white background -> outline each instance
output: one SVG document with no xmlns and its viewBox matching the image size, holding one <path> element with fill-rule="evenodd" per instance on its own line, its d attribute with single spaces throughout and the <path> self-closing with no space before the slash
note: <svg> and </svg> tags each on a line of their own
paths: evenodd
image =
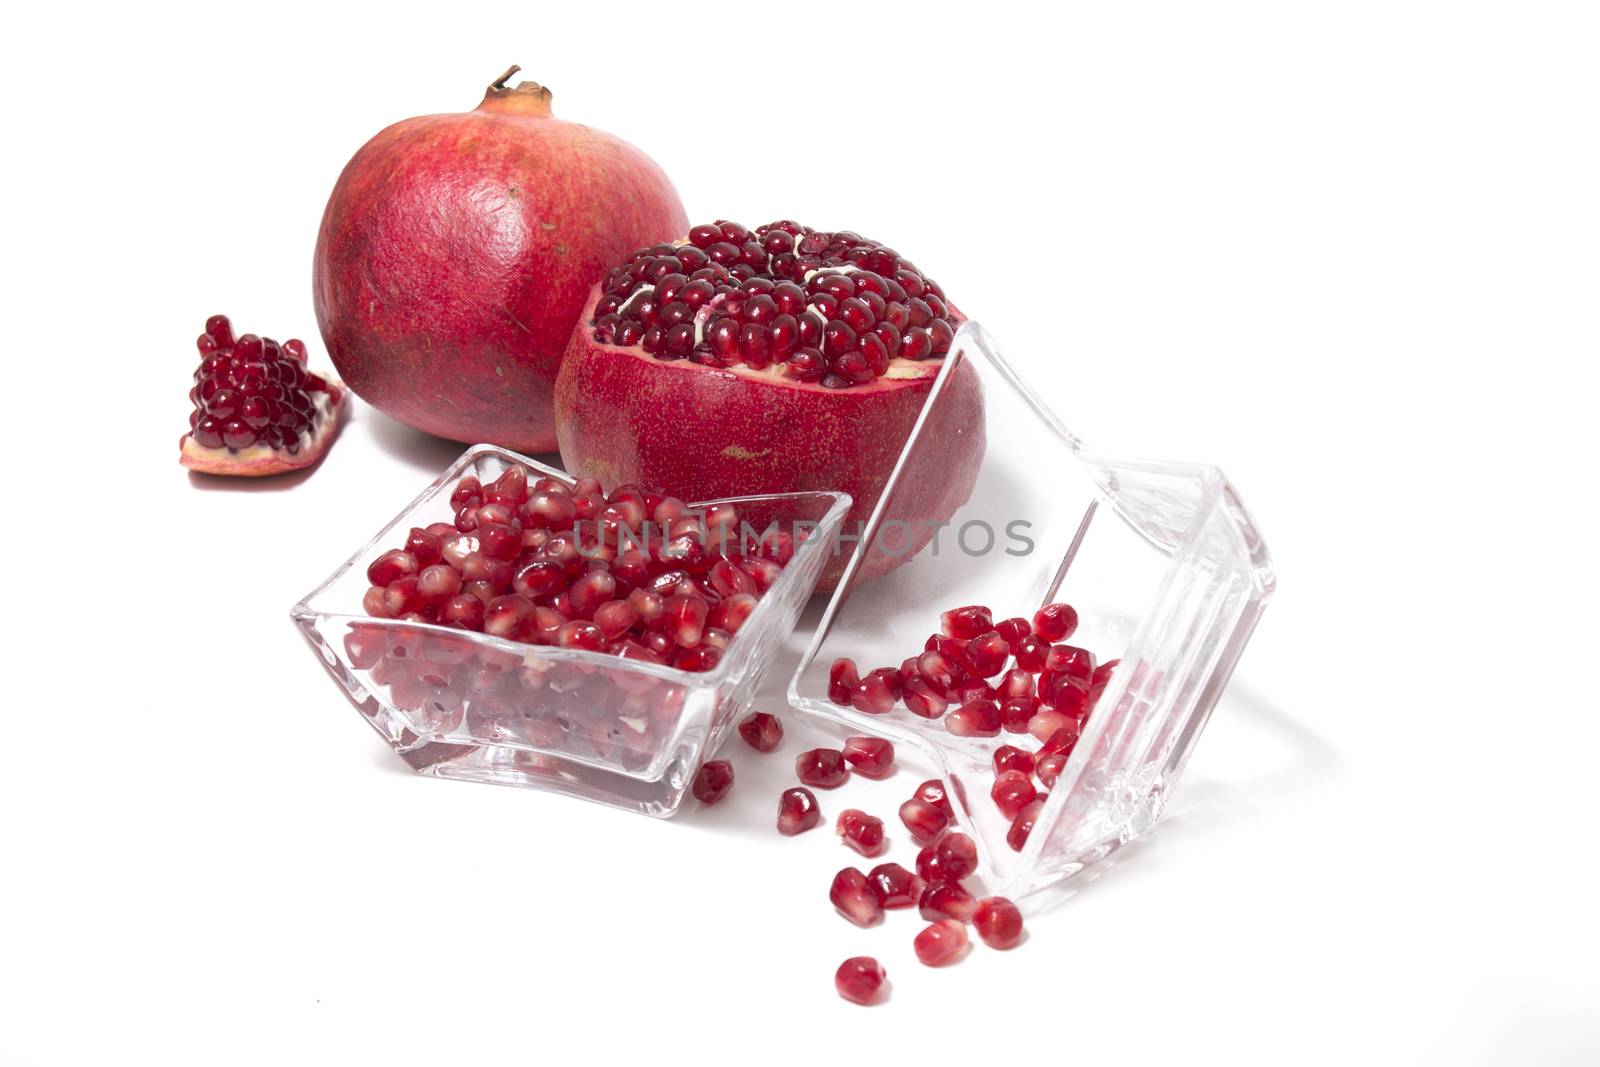
<svg viewBox="0 0 1600 1067">
<path fill-rule="evenodd" d="M 942 1061 L 1593 1063 L 1600 1052 L 1596 914 L 1595 448 L 1600 275 L 1600 34 L 1589 4 L 645 5 L 530 3 L 65 8 L 9 15 L 5 41 L 4 433 L 15 482 L 5 520 L 4 772 L 0 772 L 0 1062 L 164 1062 L 587 1062 L 603 1056 L 743 1062 L 937 1054 Z M 846 856 L 830 833 L 783 840 L 770 830 L 772 800 L 802 737 L 766 761 L 735 744 L 739 784 L 724 806 L 661 823 L 551 796 L 413 777 L 349 708 L 288 625 L 287 607 L 456 454 L 361 407 L 320 470 L 288 485 L 200 485 L 175 463 L 197 333 L 207 314 L 226 310 L 242 328 L 317 341 L 310 300 L 310 256 L 324 199 L 347 156 L 391 120 L 470 107 L 510 61 L 554 88 L 556 113 L 630 138 L 672 174 L 694 219 L 791 217 L 892 240 L 988 327 L 1072 427 L 1101 450 L 1214 461 L 1242 488 L 1275 553 L 1281 587 L 1195 759 L 1175 813 L 1153 839 L 1031 924 L 1027 944 L 931 973 L 910 955 L 911 916 L 859 932 L 831 914 L 825 887 Z M 833 995 L 834 965 L 860 951 L 881 956 L 894 984 L 888 1004 L 862 1011 Z M 885 808 L 917 780 L 908 769 L 881 793 L 859 787 L 847 799 Z"/>
</svg>

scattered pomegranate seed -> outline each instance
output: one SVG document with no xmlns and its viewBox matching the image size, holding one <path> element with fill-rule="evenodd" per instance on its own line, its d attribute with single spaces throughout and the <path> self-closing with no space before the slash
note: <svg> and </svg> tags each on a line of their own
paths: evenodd
<svg viewBox="0 0 1600 1067">
<path fill-rule="evenodd" d="M 849 774 L 849 768 L 845 761 L 843 753 L 839 750 L 818 748 L 802 752 L 796 759 L 796 775 L 806 785 L 829 789 L 836 788 L 844 783 Z"/>
<path fill-rule="evenodd" d="M 845 809 L 836 820 L 836 832 L 850 848 L 867 857 L 874 857 L 882 853 L 885 847 L 884 825 L 882 820 L 856 809 Z"/>
<path fill-rule="evenodd" d="M 941 919 L 932 923 L 917 934 L 914 940 L 914 949 L 919 960 L 927 966 L 940 966 L 956 961 L 967 949 L 968 939 L 964 922 L 952 919 Z"/>
<path fill-rule="evenodd" d="M 928 883 L 919 901 L 919 910 L 922 917 L 931 921 L 948 918 L 963 922 L 970 921 L 977 903 L 972 894 L 954 880 Z"/>
<path fill-rule="evenodd" d="M 1069 605 L 1062 603 L 1052 603 L 1041 608 L 1034 614 L 1032 632 L 1051 643 L 1063 641 L 1078 628 L 1078 613 Z"/>
<path fill-rule="evenodd" d="M 1036 820 L 1043 807 L 1043 801 L 1035 800 L 1027 805 L 1015 818 L 1007 834 L 1007 843 L 1013 850 L 1021 852 L 1026 843 Z"/>
<path fill-rule="evenodd" d="M 1038 756 L 1063 755 L 1069 755 L 1075 746 L 1080 735 L 1080 730 L 1076 721 L 1068 720 L 1068 724 L 1055 730 L 1041 746 L 1038 752 Z"/>
<path fill-rule="evenodd" d="M 1006 898 L 996 896 L 980 900 L 975 908 L 972 921 L 981 939 L 991 948 L 1003 950 L 1013 948 L 1021 941 L 1023 928 L 1022 915 L 1016 905 Z"/>
<path fill-rule="evenodd" d="M 913 794 L 914 798 L 932 805 L 944 815 L 947 820 L 954 818 L 954 812 L 944 783 L 938 779 L 929 779 L 921 783 Z"/>
<path fill-rule="evenodd" d="M 1018 668 L 1035 675 L 1044 670 L 1051 643 L 1036 635 L 1028 635 L 1012 645 L 1013 652 Z"/>
<path fill-rule="evenodd" d="M 1028 773 L 1016 770 L 1009 770 L 998 775 L 991 789 L 991 797 L 1002 814 L 1008 819 L 1014 819 L 1026 807 L 1036 799 L 1037 792 Z"/>
<path fill-rule="evenodd" d="M 901 693 L 901 684 L 898 671 L 891 668 L 880 668 L 871 672 L 851 689 L 849 703 L 851 707 L 868 714 L 883 714 L 892 710 Z"/>
<path fill-rule="evenodd" d="M 884 909 L 876 887 L 862 871 L 852 867 L 848 867 L 839 871 L 834 878 L 830 890 L 830 899 L 839 913 L 857 926 L 866 927 L 876 924 L 882 917 Z"/>
<path fill-rule="evenodd" d="M 958 832 L 949 832 L 934 845 L 938 871 L 942 879 L 958 881 L 974 873 L 978 866 L 978 853 L 974 841 L 965 834 Z"/>
<path fill-rule="evenodd" d="M 725 760 L 713 760 L 702 764 L 695 777 L 692 786 L 692 794 L 702 803 L 708 805 L 717 803 L 731 788 L 734 782 L 734 773 L 731 763 Z"/>
<path fill-rule="evenodd" d="M 762 712 L 753 712 L 738 723 L 738 732 L 745 742 L 758 751 L 765 753 L 772 752 L 780 746 L 783 738 L 783 727 L 781 721 L 774 715 Z"/>
<path fill-rule="evenodd" d="M 779 832 L 787 836 L 792 836 L 816 827 L 821 822 L 821 812 L 815 795 L 808 789 L 796 787 L 785 790 L 780 797 L 777 825 Z"/>
<path fill-rule="evenodd" d="M 951 734 L 963 737 L 993 737 L 1001 733 L 1002 721 L 1000 707 L 990 699 L 974 703 L 967 703 L 947 714 L 944 721 Z"/>
<path fill-rule="evenodd" d="M 888 862 L 874 867 L 867 875 L 877 890 L 881 904 L 886 909 L 897 909 L 910 907 L 918 903 L 925 888 L 924 880 L 898 863 Z"/>
<path fill-rule="evenodd" d="M 853 1003 L 864 1005 L 871 1005 L 878 997 L 887 977 L 886 971 L 878 961 L 870 956 L 847 958 L 836 971 L 835 981 L 836 989 L 841 997 Z"/>
<path fill-rule="evenodd" d="M 894 767 L 894 749 L 892 743 L 885 739 L 873 737 L 853 736 L 844 741 L 842 751 L 843 758 L 854 772 L 872 779 L 880 779 L 888 776 Z"/>
<path fill-rule="evenodd" d="M 940 836 L 949 825 L 949 818 L 935 806 L 921 799 L 913 798 L 902 804 L 899 810 L 899 816 L 914 840 L 921 845 L 930 844 Z"/>
</svg>

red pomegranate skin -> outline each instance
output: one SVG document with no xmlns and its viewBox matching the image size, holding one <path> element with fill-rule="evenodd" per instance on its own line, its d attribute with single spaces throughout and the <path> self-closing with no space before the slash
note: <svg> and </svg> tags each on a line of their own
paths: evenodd
<svg viewBox="0 0 1600 1067">
<path fill-rule="evenodd" d="M 687 501 L 760 493 L 836 490 L 853 498 L 842 530 L 858 534 L 870 516 L 940 370 L 940 361 L 895 361 L 904 377 L 884 376 L 867 385 L 835 390 L 745 370 L 704 367 L 685 360 L 659 361 L 639 350 L 597 343 L 588 327 L 601 289 L 592 291 L 564 358 L 556 390 L 557 427 L 563 464 L 572 475 L 598 478 L 607 487 L 620 484 L 669 485 Z M 903 551 L 899 533 L 887 540 L 894 551 L 869 555 L 856 581 L 872 580 L 906 562 L 933 537 L 935 523 L 946 521 L 970 497 L 984 453 L 986 436 L 980 381 L 970 364 L 963 362 L 949 380 L 934 423 L 906 472 L 889 517 L 911 522 L 914 546 Z M 855 544 L 847 541 L 817 586 L 823 593 L 836 587 Z"/>
<path fill-rule="evenodd" d="M 551 396 L 560 361 L 591 285 L 613 263 L 639 247 L 670 240 L 688 228 L 679 195 L 659 167 L 639 150 L 603 131 L 551 117 L 548 90 L 525 83 L 512 90 L 495 83 L 477 111 L 411 118 L 384 129 L 357 152 L 338 179 L 321 221 L 314 261 L 314 308 L 326 347 L 345 384 L 380 411 L 421 430 L 465 443 L 488 442 L 530 453 L 550 452 L 557 446 Z"/>
</svg>

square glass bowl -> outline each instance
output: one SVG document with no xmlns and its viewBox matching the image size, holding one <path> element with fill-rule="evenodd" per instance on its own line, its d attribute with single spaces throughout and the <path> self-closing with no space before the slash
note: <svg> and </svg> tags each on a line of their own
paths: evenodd
<svg viewBox="0 0 1600 1067">
<path fill-rule="evenodd" d="M 940 768 L 954 798 L 958 822 L 976 839 L 991 888 L 1016 898 L 1085 869 L 1149 830 L 1159 815 L 1275 583 L 1267 551 L 1237 494 L 1217 468 L 1201 465 L 1113 459 L 1088 452 L 1007 365 L 982 327 L 970 322 L 960 330 L 920 418 L 790 686 L 790 703 L 835 734 L 875 733 L 920 750 Z M 1060 599 L 1076 607 L 1081 624 L 1066 642 L 1090 650 L 1099 662 L 1120 659 L 1021 849 L 1007 840 L 1011 825 L 989 797 L 994 750 L 1002 744 L 1037 749 L 1030 735 L 1003 732 L 990 739 L 950 734 L 943 719 L 920 718 L 900 705 L 884 715 L 867 714 L 828 700 L 829 667 L 839 656 L 854 659 L 862 674 L 875 667 L 897 667 L 939 629 L 941 611 L 973 603 L 989 606 L 997 623 Z M 898 554 L 923 538 L 905 536 L 931 518 L 916 511 L 928 495 L 907 472 L 929 470 L 956 434 L 976 435 L 984 453 L 974 491 L 932 541 L 883 578 L 870 553 Z M 981 417 L 971 415 L 974 383 L 982 396 Z"/>
<path fill-rule="evenodd" d="M 475 445 L 299 603 L 290 612 L 297 627 L 356 708 L 411 768 L 428 775 L 552 790 L 660 817 L 676 811 L 700 762 L 718 747 L 749 707 L 764 672 L 786 640 L 833 552 L 850 497 L 834 493 L 801 493 L 743 497 L 691 505 L 731 504 L 760 531 L 770 522 L 809 532 L 711 671 L 694 673 L 596 652 L 525 644 L 437 625 L 369 617 L 362 609 L 367 567 L 382 551 L 402 545 L 410 527 L 453 520 L 448 498 L 460 478 L 471 473 L 487 486 L 511 464 L 523 464 L 531 474 L 573 484 L 566 474 L 504 449 Z"/>
</svg>

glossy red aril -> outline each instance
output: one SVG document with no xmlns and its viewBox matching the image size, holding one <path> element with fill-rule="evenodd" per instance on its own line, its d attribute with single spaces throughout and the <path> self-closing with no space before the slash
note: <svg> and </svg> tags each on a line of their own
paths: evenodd
<svg viewBox="0 0 1600 1067">
<path fill-rule="evenodd" d="M 807 788 L 789 788 L 780 795 L 777 823 L 778 831 L 787 836 L 793 836 L 816 827 L 821 822 L 821 811 L 815 795 Z"/>
<path fill-rule="evenodd" d="M 928 802 L 914 797 L 902 804 L 899 810 L 899 816 L 914 840 L 921 845 L 932 843 L 947 829 L 950 820 L 939 808 Z"/>
<path fill-rule="evenodd" d="M 1014 818 L 1006 838 L 1008 845 L 1015 851 L 1021 851 L 1029 838 L 1038 815 L 1042 812 L 1043 804 L 1042 800 L 1035 800 L 1025 806 L 1019 814 Z"/>
<path fill-rule="evenodd" d="M 973 674 L 981 678 L 990 678 L 1002 672 L 1011 655 L 1010 646 L 1000 634 L 991 630 L 971 640 L 964 650 L 967 663 Z"/>
<path fill-rule="evenodd" d="M 1037 760 L 1035 773 L 1044 790 L 1049 790 L 1053 788 L 1070 755 L 1058 753 L 1053 755 L 1042 756 Z"/>
<path fill-rule="evenodd" d="M 761 712 L 753 712 L 739 722 L 738 731 L 742 739 L 753 748 L 760 752 L 767 753 L 774 751 L 780 746 L 784 735 L 781 720 L 772 714 Z"/>
<path fill-rule="evenodd" d="M 559 445 L 567 470 L 683 487 L 690 500 L 757 492 L 824 490 L 849 493 L 854 502 L 844 528 L 854 530 L 869 516 L 921 409 L 962 318 L 933 282 L 891 248 L 848 231 L 818 232 L 785 219 L 752 229 L 721 220 L 689 228 L 685 240 L 640 248 L 601 276 L 566 350 L 555 391 Z M 963 365 L 952 374 L 925 449 L 905 476 L 906 495 L 896 507 L 911 518 L 909 550 L 870 552 L 859 574 L 873 578 L 910 558 L 969 494 L 983 453 L 982 397 L 975 374 Z M 819 589 L 831 589 L 844 569 L 842 554 L 823 574 Z"/>
<path fill-rule="evenodd" d="M 1020 910 L 1008 898 L 995 896 L 980 900 L 973 913 L 972 922 L 980 937 L 988 947 L 1004 951 L 1014 947 L 1021 942 L 1023 931 L 1023 920 Z"/>
<path fill-rule="evenodd" d="M 874 857 L 882 853 L 885 847 L 884 825 L 882 820 L 856 809 L 845 809 L 836 820 L 836 832 L 850 848 L 867 857 Z"/>
<path fill-rule="evenodd" d="M 914 940 L 914 950 L 920 962 L 929 966 L 940 966 L 956 961 L 967 950 L 968 937 L 964 923 L 953 919 L 941 919 L 932 923 L 917 934 Z"/>
<path fill-rule="evenodd" d="M 869 1005 L 877 1001 L 886 980 L 886 971 L 878 961 L 870 956 L 847 958 L 836 971 L 835 980 L 836 991 L 843 999 L 861 1005 Z"/>
<path fill-rule="evenodd" d="M 850 705 L 853 691 L 860 681 L 860 676 L 854 661 L 848 658 L 838 658 L 830 665 L 829 682 L 829 699 L 835 703 L 846 706 Z"/>
<path fill-rule="evenodd" d="M 895 755 L 892 743 L 883 738 L 859 736 L 847 737 L 842 746 L 842 756 L 852 771 L 867 778 L 880 779 L 888 776 L 893 771 Z"/>
<path fill-rule="evenodd" d="M 918 674 L 903 682 L 902 699 L 907 709 L 913 713 L 927 719 L 935 719 L 944 714 L 948 707 L 948 701 L 942 692 L 933 685 L 923 676 Z"/>
<path fill-rule="evenodd" d="M 891 668 L 880 668 L 872 671 L 852 688 L 849 703 L 854 709 L 870 714 L 885 714 L 893 709 L 901 694 L 900 672 Z"/>
<path fill-rule="evenodd" d="M 961 640 L 970 640 L 992 629 L 992 614 L 986 606 L 968 606 L 944 611 L 941 616 L 941 629 L 945 636 Z"/>
<path fill-rule="evenodd" d="M 1018 770 L 1008 770 L 998 775 L 991 788 L 991 797 L 999 810 L 1008 819 L 1013 819 L 1030 803 L 1036 798 L 1037 792 L 1028 773 Z"/>
<path fill-rule="evenodd" d="M 896 909 L 910 907 L 918 903 L 925 887 L 924 880 L 898 863 L 888 862 L 874 867 L 868 874 L 868 878 L 877 889 L 880 901 L 885 909 Z"/>
<path fill-rule="evenodd" d="M 1032 632 L 1031 625 L 1028 620 L 1020 617 L 1013 617 L 1002 621 L 995 624 L 994 629 L 1006 642 L 1014 648 L 1016 644 Z"/>
<path fill-rule="evenodd" d="M 507 87 L 513 68 L 490 86 L 476 111 L 415 117 L 390 126 L 368 141 L 347 164 L 328 201 L 317 238 L 313 292 L 318 322 L 336 367 L 359 395 L 388 415 L 425 431 L 463 442 L 491 442 L 532 454 L 557 447 L 552 396 L 563 355 L 594 280 L 632 249 L 682 233 L 688 224 L 678 195 L 659 167 L 635 147 L 590 125 L 563 121 L 551 115 L 551 91 L 530 81 Z M 696 493 L 697 500 L 732 494 Z"/>
<path fill-rule="evenodd" d="M 725 796 L 734 784 L 734 772 L 730 762 L 723 760 L 712 760 L 703 764 L 695 776 L 692 786 L 692 794 L 703 804 L 715 804 Z"/>
<path fill-rule="evenodd" d="M 1029 634 L 1013 644 L 1013 652 L 1018 668 L 1033 674 L 1037 674 L 1045 669 L 1046 660 L 1050 647 L 1050 642 L 1037 635 Z"/>
<path fill-rule="evenodd" d="M 971 838 L 961 832 L 949 832 L 934 845 L 937 869 L 941 879 L 958 881 L 974 873 L 978 866 L 978 853 L 976 845 Z"/>
<path fill-rule="evenodd" d="M 346 393 L 340 384 L 308 371 L 305 345 L 296 338 L 283 343 L 248 333 L 236 336 L 226 315 L 210 316 L 198 341 L 201 358 L 189 395 L 193 406 L 188 431 L 180 440 L 180 463 L 200 473 L 255 477 L 277 474 L 310 466 L 320 459 L 337 435 Z"/>
<path fill-rule="evenodd" d="M 796 775 L 805 785 L 829 789 L 836 788 L 844 783 L 850 773 L 842 751 L 818 748 L 802 752 L 796 759 Z"/>
<path fill-rule="evenodd" d="M 997 775 L 1010 771 L 1019 771 L 1025 774 L 1031 774 L 1035 763 L 1034 756 L 1026 751 L 1011 745 L 1001 745 L 993 752 L 992 763 Z"/>
<path fill-rule="evenodd" d="M 962 922 L 970 921 L 976 906 L 976 898 L 957 882 L 946 880 L 928 884 L 919 901 L 919 911 L 922 917 L 931 921 L 947 918 Z"/>
<path fill-rule="evenodd" d="M 994 737 L 1001 732 L 1003 722 L 1000 707 L 994 701 L 981 699 L 972 703 L 966 703 L 948 713 L 943 720 L 950 734 L 963 737 Z"/>
<path fill-rule="evenodd" d="M 865 927 L 873 925 L 882 919 L 884 909 L 876 887 L 863 872 L 855 868 L 844 868 L 837 873 L 832 882 L 829 895 L 831 901 L 840 914 L 857 926 Z"/>
<path fill-rule="evenodd" d="M 948 819 L 954 819 L 954 810 L 950 802 L 947 790 L 943 782 L 938 779 L 929 779 L 919 784 L 913 795 L 913 798 L 930 804 Z"/>
<path fill-rule="evenodd" d="M 1078 614 L 1071 606 L 1064 603 L 1053 603 L 1040 608 L 1033 617 L 1032 632 L 1051 644 L 1065 640 L 1076 631 L 1078 624 Z"/>
</svg>

